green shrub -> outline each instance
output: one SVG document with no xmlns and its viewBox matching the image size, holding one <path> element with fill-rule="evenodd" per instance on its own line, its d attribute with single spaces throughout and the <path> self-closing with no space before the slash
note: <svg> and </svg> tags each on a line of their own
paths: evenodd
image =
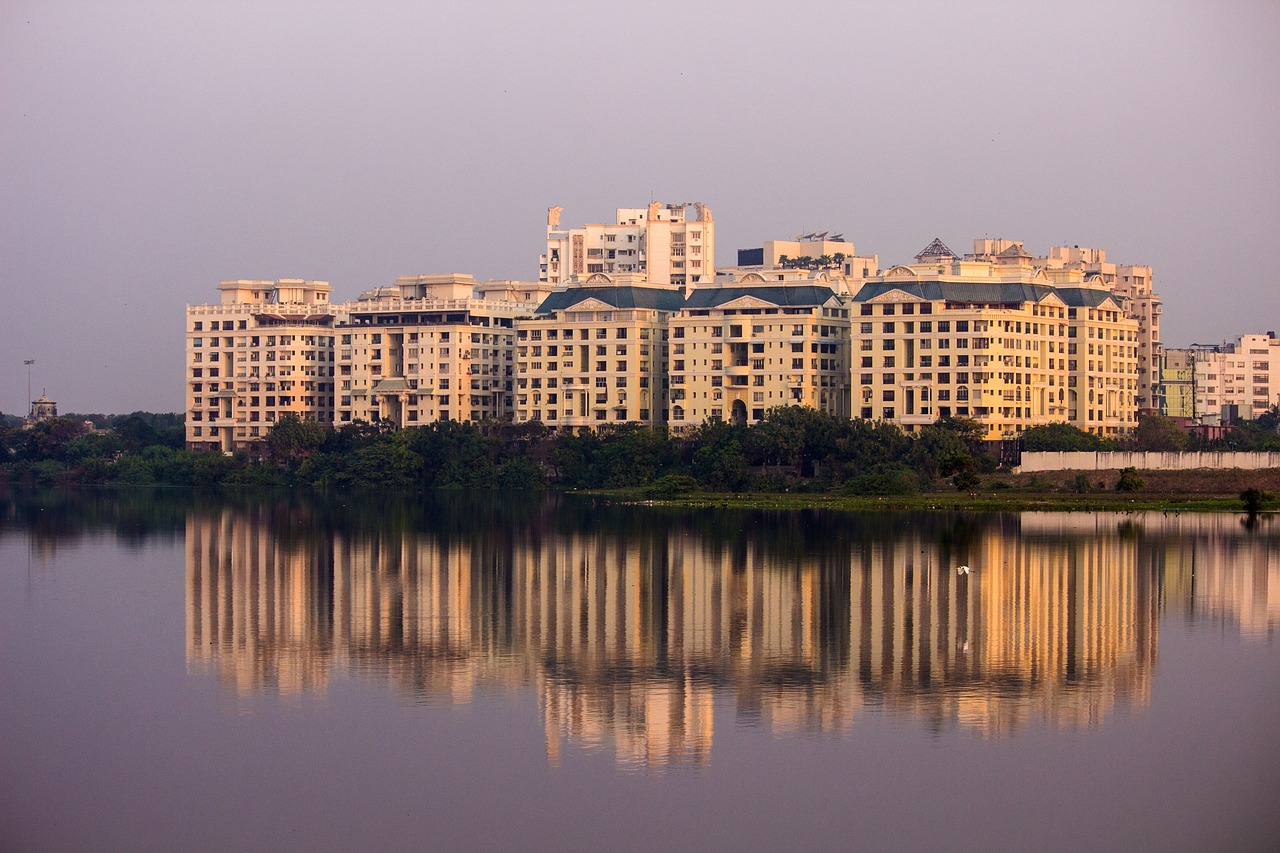
<svg viewBox="0 0 1280 853">
<path fill-rule="evenodd" d="M 1119 479 L 1116 486 L 1116 491 L 1131 492 L 1140 491 L 1145 485 L 1144 481 L 1138 474 L 1136 468 L 1132 467 L 1127 467 L 1121 470 Z"/>
<path fill-rule="evenodd" d="M 668 474 L 656 480 L 642 490 L 642 494 L 648 499 L 664 500 L 680 495 L 699 491 L 699 482 L 691 476 L 682 474 Z"/>
</svg>

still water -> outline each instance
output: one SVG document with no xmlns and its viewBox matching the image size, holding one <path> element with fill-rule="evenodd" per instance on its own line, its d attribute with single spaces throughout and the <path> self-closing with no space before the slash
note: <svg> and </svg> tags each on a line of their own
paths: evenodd
<svg viewBox="0 0 1280 853">
<path fill-rule="evenodd" d="M 418 498 L 211 497 L 134 491 L 0 496 L 0 849 L 407 849 L 660 850 L 675 849 L 1276 850 L 1280 828 L 1280 520 L 1229 515 L 766 512 L 629 507 L 565 496 L 444 493 Z"/>
</svg>

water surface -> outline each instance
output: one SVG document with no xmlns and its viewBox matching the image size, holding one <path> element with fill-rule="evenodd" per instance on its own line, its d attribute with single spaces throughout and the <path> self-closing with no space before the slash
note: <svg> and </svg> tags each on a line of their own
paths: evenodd
<svg viewBox="0 0 1280 853">
<path fill-rule="evenodd" d="M 556 496 L 444 493 L 415 498 L 210 497 L 136 491 L 0 496 L 0 847 L 7 849 L 356 849 L 794 849 L 1271 849 L 1277 834 L 1280 684 L 1280 523 L 1225 514 L 1018 514 L 675 511 Z"/>
</svg>

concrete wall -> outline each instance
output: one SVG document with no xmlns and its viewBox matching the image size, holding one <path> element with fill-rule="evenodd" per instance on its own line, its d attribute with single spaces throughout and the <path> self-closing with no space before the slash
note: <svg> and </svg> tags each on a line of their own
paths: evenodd
<svg viewBox="0 0 1280 853">
<path fill-rule="evenodd" d="M 1068 470 L 1090 471 L 1101 470 L 1117 470 L 1128 467 L 1144 470 L 1233 469 L 1254 470 L 1280 468 L 1280 453 L 1247 452 L 1025 452 L 1021 456 L 1021 464 L 1013 469 L 1016 473 Z"/>
</svg>

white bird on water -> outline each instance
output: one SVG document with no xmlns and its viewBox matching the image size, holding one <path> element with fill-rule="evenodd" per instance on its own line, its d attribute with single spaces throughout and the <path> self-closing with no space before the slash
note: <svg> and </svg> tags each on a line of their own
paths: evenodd
<svg viewBox="0 0 1280 853">
<path fill-rule="evenodd" d="M 967 565 L 962 565 L 957 567 L 957 573 L 960 574 L 967 575 L 977 570 L 972 568 Z"/>
</svg>

